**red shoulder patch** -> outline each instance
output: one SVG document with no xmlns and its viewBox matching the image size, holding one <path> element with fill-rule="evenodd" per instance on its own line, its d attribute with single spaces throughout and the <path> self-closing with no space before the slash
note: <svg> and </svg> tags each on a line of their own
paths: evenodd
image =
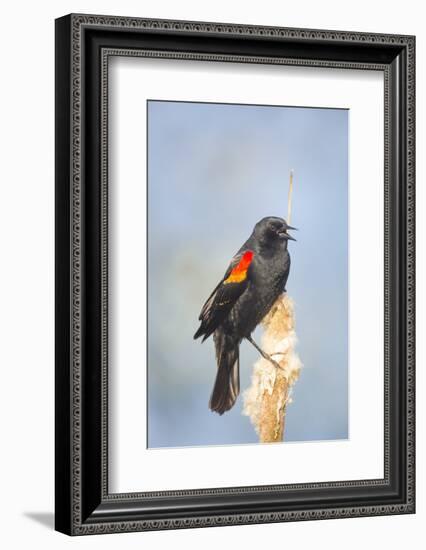
<svg viewBox="0 0 426 550">
<path fill-rule="evenodd" d="M 254 256 L 254 252 L 248 249 L 243 255 L 239 262 L 232 270 L 230 274 L 224 282 L 224 284 L 234 283 L 238 283 L 244 281 L 247 276 L 247 271 L 252 261 Z"/>
</svg>

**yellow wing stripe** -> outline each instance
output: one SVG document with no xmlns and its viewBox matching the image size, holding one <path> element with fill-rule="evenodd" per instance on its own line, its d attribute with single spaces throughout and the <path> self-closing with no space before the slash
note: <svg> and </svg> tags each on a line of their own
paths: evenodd
<svg viewBox="0 0 426 550">
<path fill-rule="evenodd" d="M 224 281 L 224 284 L 235 283 L 239 283 L 245 280 L 247 276 L 247 271 L 242 272 L 233 274 L 232 271 L 228 278 Z"/>
</svg>

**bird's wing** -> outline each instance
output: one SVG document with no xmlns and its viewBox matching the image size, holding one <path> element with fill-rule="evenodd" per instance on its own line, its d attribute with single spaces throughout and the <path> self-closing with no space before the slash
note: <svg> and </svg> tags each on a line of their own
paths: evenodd
<svg viewBox="0 0 426 550">
<path fill-rule="evenodd" d="M 203 341 L 210 336 L 229 313 L 241 295 L 247 287 L 250 275 L 250 267 L 255 254 L 250 250 L 242 250 L 233 258 L 224 276 L 207 300 L 204 305 L 199 316 L 201 324 L 197 332 L 195 333 L 194 338 L 204 335 Z"/>
</svg>

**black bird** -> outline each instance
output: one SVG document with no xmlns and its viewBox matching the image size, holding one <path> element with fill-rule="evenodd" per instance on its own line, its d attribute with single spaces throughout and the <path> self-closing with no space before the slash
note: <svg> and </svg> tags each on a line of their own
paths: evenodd
<svg viewBox="0 0 426 550">
<path fill-rule="evenodd" d="M 250 236 L 233 258 L 225 274 L 204 305 L 199 316 L 200 326 L 193 339 L 203 336 L 202 342 L 213 334 L 218 369 L 214 386 L 210 399 L 209 406 L 212 411 L 222 414 L 232 408 L 239 393 L 239 346 L 244 337 L 251 342 L 262 355 L 274 362 L 267 354 L 263 352 L 251 338 L 251 334 L 270 309 L 280 294 L 284 292 L 290 268 L 290 256 L 287 249 L 288 240 L 295 240 L 287 231 L 295 228 L 288 225 L 284 219 L 277 217 L 266 217 L 258 222 Z"/>
</svg>

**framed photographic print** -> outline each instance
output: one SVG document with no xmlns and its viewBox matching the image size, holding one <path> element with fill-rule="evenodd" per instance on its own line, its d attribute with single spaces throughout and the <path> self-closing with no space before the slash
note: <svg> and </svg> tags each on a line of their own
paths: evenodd
<svg viewBox="0 0 426 550">
<path fill-rule="evenodd" d="M 56 529 L 70 535 L 414 513 L 414 266 L 415 38 L 405 36 L 72 14 L 56 20 Z"/>
</svg>

